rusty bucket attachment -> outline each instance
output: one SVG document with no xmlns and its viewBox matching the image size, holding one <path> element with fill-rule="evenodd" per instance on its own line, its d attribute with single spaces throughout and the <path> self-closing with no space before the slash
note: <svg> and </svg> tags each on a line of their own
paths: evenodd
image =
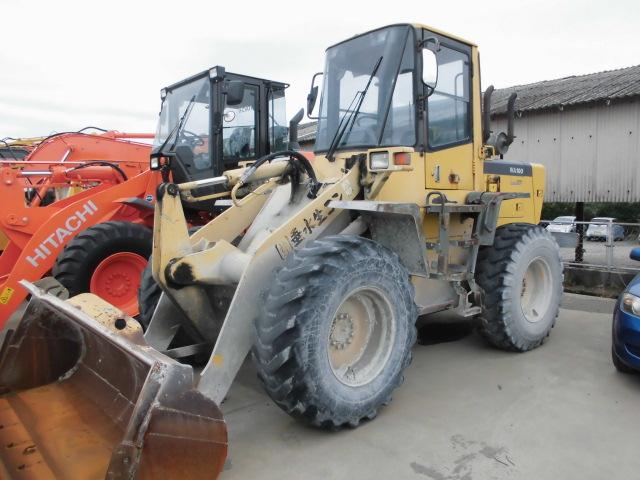
<svg viewBox="0 0 640 480">
<path fill-rule="evenodd" d="M 147 345 L 137 322 L 92 294 L 83 294 L 66 301 L 48 295 L 29 283 L 24 282 L 32 297 L 24 316 L 14 330 L 8 332 L 0 354 L 0 479 L 169 479 L 180 478 L 215 479 L 223 468 L 227 450 L 227 431 L 221 412 L 215 403 L 194 389 L 194 375 L 192 367 L 178 363 Z"/>
</svg>

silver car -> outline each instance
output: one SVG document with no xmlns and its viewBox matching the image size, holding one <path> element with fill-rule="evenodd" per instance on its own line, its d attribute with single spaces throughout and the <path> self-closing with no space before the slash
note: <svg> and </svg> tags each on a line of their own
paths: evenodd
<svg viewBox="0 0 640 480">
<path fill-rule="evenodd" d="M 546 230 L 553 233 L 573 233 L 576 231 L 576 227 L 575 223 L 576 217 L 574 216 L 559 216 L 553 220 L 553 223 L 549 223 L 546 227 Z"/>
<path fill-rule="evenodd" d="M 597 217 L 592 219 L 587 230 L 586 235 L 587 240 L 594 241 L 607 241 L 607 234 L 608 224 L 611 223 L 617 222 L 617 218 L 607 217 Z M 614 224 L 612 227 L 612 236 L 614 241 L 624 240 L 625 232 L 623 225 Z"/>
</svg>

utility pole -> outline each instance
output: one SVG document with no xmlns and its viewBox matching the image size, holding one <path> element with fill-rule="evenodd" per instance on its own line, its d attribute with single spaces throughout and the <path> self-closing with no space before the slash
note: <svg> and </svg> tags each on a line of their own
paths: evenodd
<svg viewBox="0 0 640 480">
<path fill-rule="evenodd" d="M 578 241 L 575 250 L 575 263 L 582 263 L 583 261 L 584 247 L 583 249 L 584 235 L 584 224 L 576 223 L 576 231 L 578 235 Z M 584 202 L 576 202 L 575 207 L 575 212 L 576 222 L 584 221 Z"/>
</svg>

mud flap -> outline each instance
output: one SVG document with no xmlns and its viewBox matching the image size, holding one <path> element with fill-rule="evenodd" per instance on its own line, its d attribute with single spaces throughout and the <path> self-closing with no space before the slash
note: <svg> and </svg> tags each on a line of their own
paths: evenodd
<svg viewBox="0 0 640 480">
<path fill-rule="evenodd" d="M 148 346 L 144 341 L 140 324 L 92 294 L 81 294 L 66 302 L 46 293 L 29 283 L 24 282 L 32 297 L 24 316 L 14 331 L 9 332 L 0 351 L 0 443 L 0 476 L 10 479 L 131 479 L 216 478 L 223 467 L 227 450 L 227 431 L 221 412 L 214 402 L 194 389 L 194 375 L 192 367 L 178 363 Z"/>
</svg>

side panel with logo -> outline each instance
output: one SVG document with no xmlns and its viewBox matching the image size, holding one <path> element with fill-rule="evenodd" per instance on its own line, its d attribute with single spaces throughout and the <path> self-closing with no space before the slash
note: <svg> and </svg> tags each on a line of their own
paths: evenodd
<svg viewBox="0 0 640 480">
<path fill-rule="evenodd" d="M 511 162 L 503 160 L 484 161 L 484 173 L 486 181 L 486 190 L 491 191 L 524 193 L 529 193 L 533 192 L 532 165 L 518 162 Z M 535 213 L 534 198 L 522 198 L 503 201 L 501 207 L 499 224 L 511 223 L 514 219 L 529 223 L 535 223 L 536 211 Z"/>
</svg>

